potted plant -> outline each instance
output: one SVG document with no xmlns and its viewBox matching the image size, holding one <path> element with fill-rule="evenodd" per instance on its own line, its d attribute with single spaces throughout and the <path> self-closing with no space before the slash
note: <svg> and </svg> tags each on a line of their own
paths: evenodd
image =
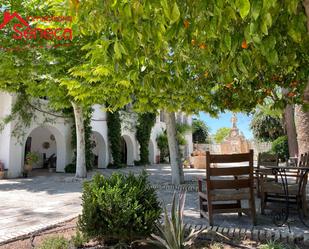
<svg viewBox="0 0 309 249">
<path fill-rule="evenodd" d="M 38 154 L 34 152 L 28 152 L 25 159 L 25 164 L 24 168 L 26 172 L 28 172 L 32 171 L 33 165 L 34 163 L 38 162 L 39 158 Z"/>
<path fill-rule="evenodd" d="M 0 179 L 3 179 L 5 174 L 4 167 L 4 163 L 0 161 Z"/>
</svg>

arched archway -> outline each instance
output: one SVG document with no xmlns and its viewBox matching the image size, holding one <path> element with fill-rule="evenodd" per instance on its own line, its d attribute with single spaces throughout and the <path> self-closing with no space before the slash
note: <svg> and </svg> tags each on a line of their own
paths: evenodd
<svg viewBox="0 0 309 249">
<path fill-rule="evenodd" d="M 130 136 L 128 135 L 124 135 L 122 136 L 123 140 L 122 147 L 123 163 L 124 163 L 128 165 L 134 165 L 134 145 L 132 140 Z M 126 157 L 126 161 L 125 163 L 125 159 Z"/>
<path fill-rule="evenodd" d="M 107 159 L 107 148 L 106 143 L 103 137 L 99 132 L 93 131 L 92 134 L 92 139 L 95 143 L 96 146 L 95 147 L 93 150 L 93 152 L 97 158 L 97 165 L 94 166 L 97 166 L 99 168 L 106 168 L 107 164 L 108 164 Z"/>
<path fill-rule="evenodd" d="M 49 125 L 43 125 L 33 128 L 27 135 L 27 137 L 23 145 L 22 156 L 22 161 L 21 165 L 24 166 L 25 157 L 27 152 L 36 152 L 39 157 L 39 162 L 35 166 L 35 168 L 43 168 L 49 165 L 44 165 L 44 161 L 46 162 L 47 159 L 50 159 L 50 162 L 56 167 L 56 171 L 63 172 L 65 167 L 67 150 L 64 136 L 56 127 Z"/>
<path fill-rule="evenodd" d="M 149 141 L 148 149 L 149 151 L 149 160 L 150 164 L 155 164 L 155 145 L 153 141 L 152 140 L 151 138 Z"/>
</svg>

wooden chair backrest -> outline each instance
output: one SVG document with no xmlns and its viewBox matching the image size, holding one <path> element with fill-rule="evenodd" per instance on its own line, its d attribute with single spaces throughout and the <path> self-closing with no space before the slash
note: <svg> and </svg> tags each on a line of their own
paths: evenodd
<svg viewBox="0 0 309 249">
<path fill-rule="evenodd" d="M 216 189 L 234 189 L 249 188 L 253 187 L 253 149 L 249 153 L 222 155 L 210 154 L 209 150 L 206 153 L 206 177 L 207 189 L 210 191 Z M 234 165 L 226 167 L 211 167 L 211 163 L 243 163 L 246 162 L 249 164 L 244 166 L 240 165 L 234 166 Z M 218 175 L 219 176 L 233 176 L 235 179 L 218 179 Z M 217 178 L 213 179 L 213 177 L 217 177 Z"/>
<path fill-rule="evenodd" d="M 260 168 L 260 166 L 278 166 L 279 162 L 279 160 L 278 155 L 274 154 L 266 153 L 259 153 L 258 156 L 257 168 Z"/>
<path fill-rule="evenodd" d="M 309 152 L 308 152 L 304 154 L 300 154 L 302 155 L 300 156 L 298 166 L 301 167 L 308 167 L 309 169 Z M 304 178 L 302 184 L 301 188 L 306 189 L 306 187 L 308 180 L 308 176 Z M 296 182 L 299 182 L 300 178 L 299 180 L 301 173 L 300 175 L 300 171 L 298 171 L 298 176 Z"/>
</svg>

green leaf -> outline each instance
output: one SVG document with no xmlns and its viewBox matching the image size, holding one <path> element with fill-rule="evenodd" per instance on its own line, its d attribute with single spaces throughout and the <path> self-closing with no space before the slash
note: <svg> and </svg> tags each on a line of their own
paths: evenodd
<svg viewBox="0 0 309 249">
<path fill-rule="evenodd" d="M 262 9 L 262 4 L 261 0 L 256 0 L 254 1 L 253 1 L 251 9 L 252 16 L 255 21 L 258 17 L 259 17 L 261 9 Z"/>
<path fill-rule="evenodd" d="M 278 63 L 278 54 L 276 50 L 274 49 L 272 50 L 271 50 L 267 57 L 266 56 L 268 63 L 269 61 L 269 63 L 274 65 Z"/>
<path fill-rule="evenodd" d="M 261 27 L 261 32 L 262 30 L 263 34 L 268 35 L 268 29 L 266 24 L 264 23 L 266 22 L 262 22 Z"/>
<path fill-rule="evenodd" d="M 226 47 L 230 50 L 231 48 L 231 36 L 230 35 L 226 35 L 224 40 L 225 42 Z"/>
<path fill-rule="evenodd" d="M 299 0 L 291 0 L 287 1 L 287 7 L 289 14 L 296 14 L 298 5 L 299 4 Z"/>
<path fill-rule="evenodd" d="M 239 10 L 241 18 L 243 19 L 249 14 L 250 8 L 250 4 L 249 0 L 238 0 L 237 2 L 237 6 Z"/>
<path fill-rule="evenodd" d="M 170 10 L 169 6 L 167 2 L 167 0 L 161 0 L 161 4 L 163 8 L 163 11 L 165 15 L 169 20 L 170 18 Z"/>
<path fill-rule="evenodd" d="M 242 73 L 246 74 L 247 76 L 248 72 L 246 66 L 244 64 L 241 56 L 239 56 L 237 60 L 238 66 L 238 67 Z"/>
<path fill-rule="evenodd" d="M 110 74 L 110 70 L 102 65 L 99 65 L 98 68 L 97 66 L 93 72 L 94 75 L 99 76 L 108 76 Z"/>
<path fill-rule="evenodd" d="M 264 16 L 264 20 L 267 26 L 270 27 L 272 24 L 272 18 L 270 13 L 268 13 Z"/>
<path fill-rule="evenodd" d="M 295 28 L 290 28 L 288 32 L 288 35 L 295 41 L 293 42 L 300 43 L 301 41 L 301 33 L 297 30 L 293 29 Z"/>
<path fill-rule="evenodd" d="M 175 23 L 180 17 L 180 13 L 177 3 L 175 2 L 173 6 L 171 15 L 170 17 L 171 23 Z"/>
<path fill-rule="evenodd" d="M 288 25 L 288 33 L 290 37 L 295 41 L 293 42 L 300 43 L 302 40 L 302 33 L 306 33 L 305 24 L 306 19 L 301 15 L 296 16 L 298 17 L 293 18 L 293 19 Z"/>
<path fill-rule="evenodd" d="M 121 59 L 122 55 L 121 54 L 121 48 L 118 41 L 117 40 L 114 44 L 114 48 L 115 56 L 116 59 Z"/>
</svg>

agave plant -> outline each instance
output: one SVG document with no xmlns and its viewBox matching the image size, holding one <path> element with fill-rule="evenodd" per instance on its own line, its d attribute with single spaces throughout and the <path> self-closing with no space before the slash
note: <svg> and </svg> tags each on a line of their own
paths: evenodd
<svg viewBox="0 0 309 249">
<path fill-rule="evenodd" d="M 161 224 L 157 224 L 159 235 L 152 234 L 151 236 L 155 239 L 151 242 L 161 247 L 168 249 L 183 249 L 188 248 L 192 245 L 194 241 L 201 232 L 203 230 L 191 230 L 189 235 L 186 238 L 185 233 L 185 229 L 183 221 L 183 215 L 185 200 L 186 193 L 182 191 L 179 196 L 177 203 L 176 202 L 176 194 L 173 195 L 173 199 L 170 217 L 169 218 L 168 212 L 166 207 L 164 207 L 164 222 Z"/>
</svg>

